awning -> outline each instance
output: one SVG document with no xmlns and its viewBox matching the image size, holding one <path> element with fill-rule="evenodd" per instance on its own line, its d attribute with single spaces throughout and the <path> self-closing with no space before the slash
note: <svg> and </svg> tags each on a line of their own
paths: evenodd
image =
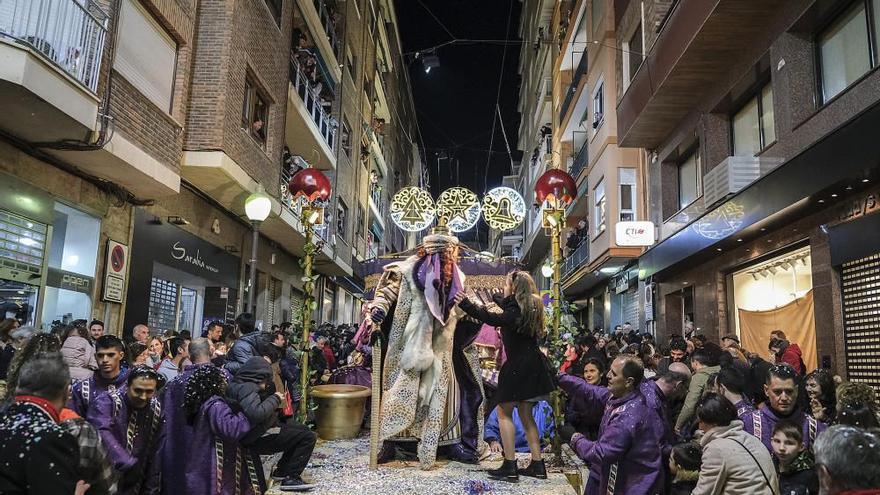
<svg viewBox="0 0 880 495">
<path fill-rule="evenodd" d="M 732 247 L 738 238 L 757 236 L 762 228 L 770 230 L 829 206 L 831 192 L 841 193 L 850 185 L 855 192 L 869 184 L 861 183 L 867 177 L 874 185 L 880 177 L 876 131 L 880 127 L 880 103 L 876 103 L 774 170 L 644 253 L 639 262 L 641 279 L 671 271 L 687 260 L 689 268 L 716 254 L 714 247 Z"/>
</svg>

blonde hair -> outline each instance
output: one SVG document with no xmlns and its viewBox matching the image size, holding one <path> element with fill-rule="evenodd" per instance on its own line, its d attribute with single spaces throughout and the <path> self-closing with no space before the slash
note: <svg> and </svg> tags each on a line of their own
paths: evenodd
<svg viewBox="0 0 880 495">
<path fill-rule="evenodd" d="M 521 315 L 518 328 L 518 332 L 531 336 L 540 337 L 544 336 L 544 313 L 543 304 L 538 292 L 536 284 L 533 278 L 526 272 L 518 270 L 511 272 L 508 279 L 512 286 L 512 294 L 516 302 L 520 309 Z"/>
</svg>

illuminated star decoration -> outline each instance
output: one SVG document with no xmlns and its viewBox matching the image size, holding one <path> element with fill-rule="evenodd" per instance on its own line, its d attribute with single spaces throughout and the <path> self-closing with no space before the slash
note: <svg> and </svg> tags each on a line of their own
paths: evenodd
<svg viewBox="0 0 880 495">
<path fill-rule="evenodd" d="M 390 215 L 392 220 L 400 229 L 410 232 L 415 232 L 423 230 L 430 226 L 437 214 L 433 200 L 428 192 L 415 186 L 410 186 L 402 189 L 393 196 L 390 207 Z"/>
<path fill-rule="evenodd" d="M 481 214 L 481 208 L 479 200 L 476 193 L 465 188 L 459 187 L 453 187 L 442 192 L 437 201 L 437 214 L 446 219 L 446 224 L 450 231 L 457 233 L 465 231 L 475 226 Z"/>
<path fill-rule="evenodd" d="M 733 201 L 732 200 L 706 215 L 692 226 L 693 231 L 706 238 L 715 240 L 724 238 L 738 230 L 742 225 L 745 214 L 743 206 Z"/>
<path fill-rule="evenodd" d="M 483 218 L 489 227 L 497 230 L 504 231 L 512 230 L 523 222 L 527 209 L 525 202 L 521 195 L 512 188 L 504 187 L 498 187 L 489 191 L 483 199 L 483 208 L 482 206 Z"/>
</svg>

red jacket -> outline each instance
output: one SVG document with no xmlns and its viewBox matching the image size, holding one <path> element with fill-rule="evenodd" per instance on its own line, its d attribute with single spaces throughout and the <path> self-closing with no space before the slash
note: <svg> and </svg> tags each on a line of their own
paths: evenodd
<svg viewBox="0 0 880 495">
<path fill-rule="evenodd" d="M 803 364 L 802 357 L 802 352 L 797 344 L 792 343 L 782 352 L 781 356 L 777 356 L 777 363 L 784 363 L 790 365 L 798 375 L 803 375 L 805 372 L 802 365 Z"/>
<path fill-rule="evenodd" d="M 336 363 L 334 354 L 332 349 L 329 344 L 325 344 L 322 351 L 327 362 L 328 369 L 332 370 L 336 368 Z"/>
</svg>

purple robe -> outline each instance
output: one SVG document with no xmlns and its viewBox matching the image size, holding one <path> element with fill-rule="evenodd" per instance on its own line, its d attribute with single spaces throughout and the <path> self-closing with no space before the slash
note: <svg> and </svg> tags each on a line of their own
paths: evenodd
<svg viewBox="0 0 880 495">
<path fill-rule="evenodd" d="M 91 378 L 87 380 L 75 382 L 71 388 L 71 397 L 67 404 L 67 408 L 73 410 L 81 417 L 86 418 L 90 407 L 98 396 L 106 392 L 119 390 L 125 388 L 126 381 L 128 374 L 129 368 L 125 367 L 121 367 L 119 373 L 116 378 L 109 380 L 104 379 L 99 372 L 95 372 Z"/>
<path fill-rule="evenodd" d="M 96 427 L 107 449 L 108 457 L 114 468 L 122 473 L 119 485 L 119 495 L 159 494 L 159 469 L 160 459 L 158 455 L 163 449 L 165 432 L 163 408 L 157 398 L 153 398 L 147 406 L 141 409 L 135 409 L 131 407 L 125 390 L 118 390 L 98 397 L 89 409 L 87 420 Z"/>
<path fill-rule="evenodd" d="M 159 453 L 161 457 L 163 493 L 175 493 L 184 485 L 186 478 L 185 464 L 180 460 L 188 457 L 192 443 L 193 429 L 186 421 L 186 414 L 183 407 L 185 388 L 187 382 L 197 368 L 204 366 L 214 366 L 211 363 L 187 366 L 182 373 L 169 382 L 164 388 L 161 394 L 161 403 L 165 411 L 165 424 L 166 438 L 163 450 Z M 221 369 L 228 382 L 232 377 L 227 370 Z"/>
<path fill-rule="evenodd" d="M 755 409 L 751 401 L 747 398 L 743 398 L 734 405 L 737 411 L 737 416 L 741 418 L 745 415 L 749 414 L 755 410 Z"/>
<path fill-rule="evenodd" d="M 568 409 L 575 419 L 593 425 L 598 425 L 604 412 L 606 403 L 610 397 L 610 393 L 606 387 L 589 384 L 582 378 L 575 375 L 565 374 L 559 374 L 557 378 L 558 386 L 568 397 Z"/>
<path fill-rule="evenodd" d="M 810 450 L 817 436 L 828 428 L 826 424 L 807 415 L 798 408 L 789 417 L 780 417 L 766 403 L 758 409 L 744 414 L 739 418 L 743 423 L 743 429 L 747 432 L 760 439 L 769 451 L 773 452 L 771 440 L 773 429 L 777 422 L 786 419 L 795 423 L 801 425 L 802 435 L 805 448 Z"/>
<path fill-rule="evenodd" d="M 641 392 L 633 392 L 621 398 L 609 398 L 600 426 L 598 441 L 592 441 L 582 436 L 576 436 L 572 442 L 572 448 L 590 467 L 590 474 L 584 495 L 614 494 L 639 495 L 651 495 L 662 493 L 664 485 L 664 470 L 660 446 L 663 433 L 662 421 L 648 404 Z"/>
<path fill-rule="evenodd" d="M 185 490 L 180 490 L 184 485 L 178 485 L 165 493 L 185 493 L 189 495 L 230 495 L 234 494 L 251 495 L 262 493 L 259 479 L 251 471 L 254 467 L 262 469 L 261 465 L 248 464 L 249 455 L 240 448 L 239 441 L 250 429 L 250 425 L 243 412 L 235 413 L 221 397 L 213 396 L 204 403 L 197 414 L 191 429 L 190 440 L 186 453 L 178 462 L 184 467 L 185 475 Z M 236 472 L 240 473 L 240 477 L 236 477 Z"/>
</svg>

